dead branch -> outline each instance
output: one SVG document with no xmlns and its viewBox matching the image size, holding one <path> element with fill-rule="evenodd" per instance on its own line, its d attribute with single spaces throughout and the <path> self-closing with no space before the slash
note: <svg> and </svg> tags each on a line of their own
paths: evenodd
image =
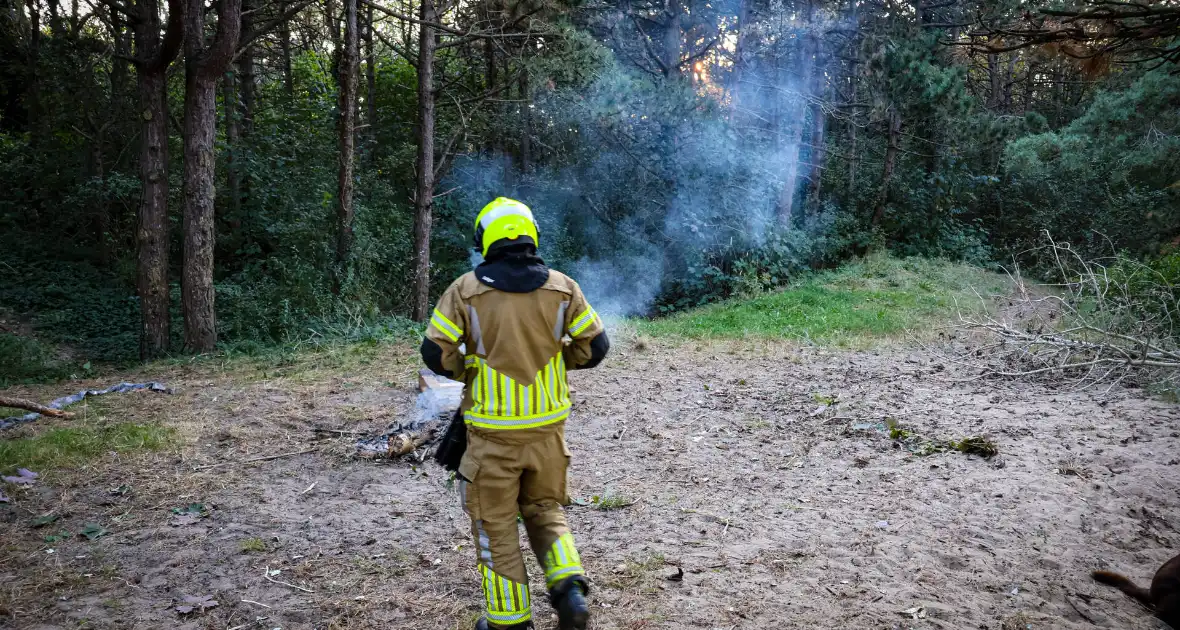
<svg viewBox="0 0 1180 630">
<path fill-rule="evenodd" d="M 977 340 L 984 339 L 949 361 L 973 369 L 976 379 L 986 377 L 1023 378 L 1041 377 L 1070 382 L 1078 389 L 1108 382 L 1111 387 L 1132 375 L 1146 375 L 1157 380 L 1170 380 L 1180 373 L 1180 357 L 1174 313 L 1180 313 L 1180 290 L 1158 271 L 1136 261 L 1118 255 L 1106 260 L 1089 260 L 1067 243 L 1057 243 L 1046 233 L 1042 254 L 1055 270 L 1059 282 L 1041 285 L 1040 295 L 1028 289 L 1024 281 L 1017 278 L 1018 293 L 1010 297 L 1009 306 L 1016 310 L 1001 316 L 989 314 L 960 314 L 958 328 Z"/>
<path fill-rule="evenodd" d="M 0 407 L 6 407 L 26 410 L 47 416 L 63 418 L 69 418 L 74 417 L 72 413 L 41 405 L 37 403 L 23 399 L 4 396 L 0 396 Z"/>
</svg>

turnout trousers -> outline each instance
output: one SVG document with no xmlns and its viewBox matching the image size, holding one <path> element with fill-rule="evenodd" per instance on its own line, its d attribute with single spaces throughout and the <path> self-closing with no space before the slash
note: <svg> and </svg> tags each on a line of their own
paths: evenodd
<svg viewBox="0 0 1180 630">
<path fill-rule="evenodd" d="M 468 444 L 459 469 L 458 485 L 461 502 L 471 521 L 486 618 L 492 624 L 503 626 L 522 623 L 532 619 L 532 601 L 519 539 L 518 514 L 525 527 L 531 547 L 545 573 L 547 590 L 566 578 L 585 574 L 563 511 L 563 506 L 568 504 L 567 483 L 569 452 L 565 442 L 563 422 L 539 428 L 519 430 L 489 430 L 468 426 Z"/>
</svg>

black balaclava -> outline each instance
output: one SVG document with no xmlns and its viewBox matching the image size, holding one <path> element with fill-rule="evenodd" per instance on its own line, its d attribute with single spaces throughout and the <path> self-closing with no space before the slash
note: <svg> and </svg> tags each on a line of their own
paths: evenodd
<svg viewBox="0 0 1180 630">
<path fill-rule="evenodd" d="M 531 237 L 522 237 L 523 242 L 516 240 L 501 239 L 490 246 L 483 262 L 475 268 L 474 272 L 479 282 L 496 289 L 513 293 L 527 293 L 537 290 L 547 282 L 549 277 L 549 270 L 542 259 L 536 254 L 536 247 Z"/>
</svg>

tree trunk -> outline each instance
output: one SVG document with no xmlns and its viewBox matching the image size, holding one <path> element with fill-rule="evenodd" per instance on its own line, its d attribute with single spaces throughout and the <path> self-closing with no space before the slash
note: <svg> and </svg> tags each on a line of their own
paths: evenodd
<svg viewBox="0 0 1180 630">
<path fill-rule="evenodd" d="M 522 70 L 519 79 L 519 97 L 521 101 L 521 123 L 522 127 L 520 141 L 519 169 L 522 174 L 528 173 L 531 169 L 532 155 L 531 139 L 532 125 L 532 120 L 530 104 L 531 98 L 527 71 Z"/>
<path fill-rule="evenodd" d="M 170 291 L 168 281 L 169 253 L 168 182 L 168 118 L 166 84 L 166 69 L 142 68 L 139 74 L 139 95 L 142 112 L 140 159 L 140 173 L 143 189 L 139 210 L 137 239 L 138 254 L 137 289 L 140 302 L 142 321 L 140 344 L 140 358 L 146 360 L 159 357 L 168 351 L 170 340 Z"/>
<path fill-rule="evenodd" d="M 1001 105 L 1002 92 L 1001 73 L 999 66 L 998 56 L 990 53 L 987 57 L 987 63 L 989 83 L 989 92 L 986 102 L 986 109 L 994 111 Z"/>
<path fill-rule="evenodd" d="M 293 75 L 290 42 L 290 33 L 289 20 L 281 20 L 279 27 L 279 36 L 281 52 L 281 60 L 284 84 L 284 90 L 288 97 L 292 97 L 294 93 Z M 284 0 L 279 3 L 280 14 L 286 13 L 288 3 Z"/>
<path fill-rule="evenodd" d="M 484 42 L 485 82 L 484 89 L 488 92 L 494 89 L 498 83 L 498 62 L 496 52 L 496 41 L 492 38 L 485 38 Z M 496 0 L 486 0 L 483 4 L 483 11 L 486 22 L 485 29 L 489 31 L 495 31 L 498 24 L 499 10 Z M 499 149 L 499 137 L 497 125 L 489 125 L 485 142 L 485 150 L 488 155 L 494 155 Z M 503 120 L 503 103 L 497 103 L 495 107 L 498 120 Z"/>
<path fill-rule="evenodd" d="M 889 201 L 891 182 L 894 172 L 899 146 L 901 122 L 900 116 L 894 108 L 890 108 L 888 115 L 888 144 L 884 160 L 882 178 L 877 202 L 875 206 L 871 221 L 871 226 L 876 227 L 880 224 Z"/>
<path fill-rule="evenodd" d="M 366 126 L 366 154 L 370 160 L 375 149 L 377 128 L 376 123 L 377 114 L 376 95 L 376 58 L 374 44 L 374 18 L 372 5 L 366 5 L 366 81 L 366 114 L 364 122 Z"/>
<path fill-rule="evenodd" d="M 95 207 L 94 224 L 94 236 L 96 249 L 97 261 L 100 266 L 106 266 L 110 260 L 110 249 L 108 243 L 108 237 L 110 233 L 110 205 L 107 200 L 106 190 L 105 145 L 106 125 L 97 125 L 93 132 L 91 140 L 91 180 L 98 183 L 99 200 Z"/>
<path fill-rule="evenodd" d="M 820 100 L 821 95 L 825 92 L 825 76 L 824 67 L 819 63 L 818 54 L 818 44 L 812 49 L 817 51 L 816 68 L 812 73 L 812 82 L 810 90 L 813 101 L 810 107 L 811 130 L 809 154 L 810 158 L 810 191 L 809 196 L 813 203 L 817 203 L 821 192 L 823 171 L 826 158 L 825 144 L 826 116 Z"/>
<path fill-rule="evenodd" d="M 858 128 L 855 114 L 848 117 L 850 147 L 848 165 L 847 203 L 853 204 L 857 179 L 859 162 L 858 147 Z M 850 101 L 855 107 L 859 97 L 858 90 L 860 79 L 858 75 L 860 64 L 861 48 L 859 40 L 854 39 L 850 44 L 855 52 L 850 62 L 850 76 L 851 80 Z M 859 31 L 860 27 L 858 5 L 859 0 L 849 0 L 849 9 L 853 27 Z"/>
<path fill-rule="evenodd" d="M 847 195 L 849 203 L 853 202 L 856 187 L 859 161 L 858 130 L 857 121 L 853 115 L 848 118 L 849 140 L 849 149 Z M 859 78 L 857 74 L 858 63 L 854 61 L 852 65 L 853 70 L 851 74 L 852 78 L 850 94 L 850 101 L 855 104 L 858 98 L 858 92 Z"/>
<path fill-rule="evenodd" d="M 163 39 L 159 38 L 160 24 L 158 0 L 138 0 L 135 24 L 135 46 L 138 57 L 137 78 L 140 110 L 136 118 L 141 124 L 141 138 L 139 164 L 142 192 L 138 214 L 137 243 L 138 247 L 137 288 L 141 311 L 140 357 L 145 360 L 159 357 L 168 351 L 170 341 L 169 232 L 168 202 L 169 192 L 169 117 L 167 103 L 167 69 L 179 51 L 183 27 L 183 5 L 181 0 L 169 0 L 167 30 Z"/>
<path fill-rule="evenodd" d="M 785 147 L 786 164 L 783 187 L 780 191 L 776 209 L 777 221 L 780 226 L 786 228 L 790 226 L 793 217 L 795 200 L 798 184 L 799 165 L 805 119 L 807 108 L 807 99 L 797 95 L 796 100 L 787 111 L 787 131 L 780 141 Z M 804 90 L 810 90 L 814 68 L 814 58 L 816 43 L 811 24 L 811 5 L 809 1 L 805 25 L 807 32 L 801 44 L 800 57 L 798 64 L 800 80 L 798 84 Z"/>
<path fill-rule="evenodd" d="M 353 228 L 354 212 L 353 199 L 354 185 L 353 176 L 355 149 L 355 134 L 357 105 L 356 98 L 358 79 L 358 35 L 357 0 L 344 0 L 344 47 L 341 51 L 338 130 L 339 171 L 338 180 L 336 268 L 333 289 L 334 293 L 339 294 L 347 275 L 353 240 Z"/>
<path fill-rule="evenodd" d="M 215 172 L 216 91 L 218 77 L 228 69 L 238 44 L 241 24 L 241 0 L 221 0 L 217 5 L 217 31 L 212 42 L 205 44 L 204 0 L 186 0 L 185 27 L 186 86 L 184 106 L 184 256 L 182 272 L 182 303 L 185 331 L 185 344 L 193 352 L 208 352 L 215 349 L 217 340 L 213 275 Z"/>
<path fill-rule="evenodd" d="M 339 69 L 342 46 L 340 28 L 340 19 L 336 12 L 336 0 L 325 0 L 324 7 L 325 26 L 328 32 L 329 38 L 332 44 L 332 54 L 330 68 L 330 74 L 339 86 Z"/>
<path fill-rule="evenodd" d="M 255 108 L 256 96 L 255 46 L 251 43 L 241 51 L 238 60 L 238 73 L 236 77 L 236 83 L 240 106 L 237 121 L 239 125 L 241 137 L 246 137 L 252 134 L 254 121 L 253 116 Z M 241 34 L 243 38 L 247 36 L 253 37 L 254 23 L 253 11 L 256 5 L 255 0 L 242 0 Z"/>
<path fill-rule="evenodd" d="M 754 0 L 740 0 L 737 27 L 737 38 L 734 51 L 734 56 L 730 90 L 730 107 L 731 119 L 736 121 L 741 119 L 740 113 L 743 103 L 744 89 L 741 85 L 747 70 L 748 34 L 752 27 L 750 3 Z"/>
<path fill-rule="evenodd" d="M 1003 78 L 1003 98 L 1004 110 L 1009 113 L 1014 111 L 1013 102 L 1013 87 L 1015 80 L 1015 76 L 1017 57 L 1017 53 L 1012 51 L 1009 55 L 1008 63 Z"/>
<path fill-rule="evenodd" d="M 416 321 L 425 321 L 430 307 L 430 254 L 432 219 L 434 151 L 435 101 L 433 78 L 433 67 L 436 43 L 434 29 L 428 25 L 436 21 L 434 0 L 421 0 L 420 18 L 423 23 L 419 27 L 418 74 L 417 177 L 415 198 L 414 247 L 415 256 L 413 277 L 412 316 Z"/>
<path fill-rule="evenodd" d="M 237 85 L 237 76 L 232 65 L 223 77 L 223 111 L 225 127 L 226 151 L 225 157 L 226 163 L 226 182 L 229 219 L 240 220 L 241 202 L 242 196 L 237 154 L 240 144 L 239 101 Z"/>
<path fill-rule="evenodd" d="M 184 188 L 185 208 L 183 220 L 184 249 L 183 254 L 182 300 L 185 328 L 185 345 L 196 353 L 212 351 L 216 344 L 213 274 L 215 171 L 214 143 L 216 103 L 214 82 L 198 72 L 190 72 L 186 86 L 184 114 Z"/>
<path fill-rule="evenodd" d="M 664 75 L 669 78 L 680 75 L 679 66 L 682 54 L 681 42 L 682 38 L 682 11 L 678 0 L 666 0 L 666 22 L 663 36 Z"/>
</svg>

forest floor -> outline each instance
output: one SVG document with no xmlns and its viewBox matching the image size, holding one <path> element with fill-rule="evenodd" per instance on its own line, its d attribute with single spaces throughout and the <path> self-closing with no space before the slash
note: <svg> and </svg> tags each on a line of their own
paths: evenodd
<svg viewBox="0 0 1180 630">
<path fill-rule="evenodd" d="M 576 408 L 568 427 L 571 494 L 582 501 L 567 510 L 594 587 L 594 629 L 687 628 L 1158 628 L 1148 611 L 1087 577 L 1094 568 L 1113 567 L 1144 584 L 1180 544 L 1180 409 L 1133 390 L 1070 392 L 995 380 L 955 382 L 959 372 L 932 355 L 901 344 L 866 350 L 821 349 L 780 342 L 617 340 L 614 356 L 598 370 L 571 374 Z M 313 426 L 374 433 L 414 410 L 417 355 L 409 345 L 345 346 L 277 361 L 247 360 L 161 364 L 82 385 L 155 379 L 177 389 L 174 395 L 140 392 L 89 399 L 74 420 L 43 419 L 5 434 L 0 459 L 43 473 L 27 490 L 4 485 L 13 502 L 0 505 L 0 626 L 19 628 L 466 629 L 478 617 L 480 601 L 468 526 L 446 474 L 432 463 L 380 462 L 351 458 L 353 435 L 315 441 Z M 989 435 L 1000 454 L 989 459 L 930 446 L 971 435 Z M 6 393 L 44 401 L 79 389 L 75 384 L 10 388 Z M 182 615 L 175 610 L 186 596 L 214 600 L 217 607 Z M 906 445 L 889 437 L 887 416 L 915 437 Z M 556 628 L 545 603 L 537 604 L 538 628 Z M 304 451 L 278 459 L 247 460 Z"/>
</svg>

